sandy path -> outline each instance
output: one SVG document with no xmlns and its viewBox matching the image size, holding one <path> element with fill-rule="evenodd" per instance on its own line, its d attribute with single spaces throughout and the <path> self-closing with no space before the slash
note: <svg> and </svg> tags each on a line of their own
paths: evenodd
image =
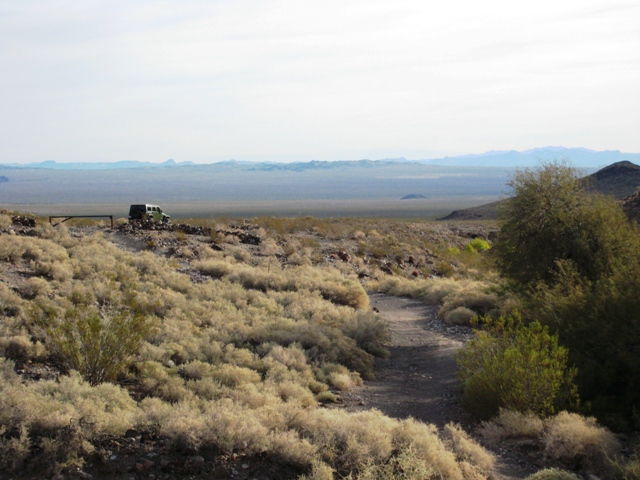
<svg viewBox="0 0 640 480">
<path fill-rule="evenodd" d="M 436 307 L 426 305 L 418 301 L 381 294 L 370 294 L 371 306 L 377 308 L 390 327 L 392 339 L 389 349 L 392 355 L 386 360 L 376 360 L 376 379 L 343 395 L 344 408 L 353 411 L 375 408 L 394 418 L 412 417 L 426 423 L 431 423 L 442 429 L 448 422 L 460 423 L 467 432 L 472 433 L 476 422 L 461 406 L 461 397 L 456 378 L 455 352 L 472 336 L 470 329 L 462 327 L 448 327 L 436 318 Z M 513 451 L 495 451 L 497 460 L 494 478 L 505 479 L 523 478 L 537 470 Z"/>
<path fill-rule="evenodd" d="M 413 417 L 426 423 L 432 423 L 441 428 L 448 422 L 456 422 L 465 425 L 471 423 L 472 419 L 461 407 L 456 374 L 455 353 L 463 344 L 458 333 L 447 333 L 447 329 L 436 318 L 436 307 L 425 305 L 419 301 L 380 294 L 370 294 L 371 305 L 377 308 L 390 327 L 392 342 L 389 348 L 391 355 L 388 360 L 376 360 L 376 379 L 350 393 L 345 400 L 348 410 L 375 408 L 392 417 L 399 418 Z"/>
</svg>

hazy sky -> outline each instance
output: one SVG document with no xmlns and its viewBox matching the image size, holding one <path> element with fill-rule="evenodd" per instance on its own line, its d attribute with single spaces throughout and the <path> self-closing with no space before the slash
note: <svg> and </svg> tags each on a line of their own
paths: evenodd
<svg viewBox="0 0 640 480">
<path fill-rule="evenodd" d="M 0 163 L 39 161 L 113 161 L 127 159 L 158 162 L 166 160 L 210 162 L 234 158 L 244 160 L 325 160 L 396 157 L 419 158 L 554 145 L 640 152 L 640 3 L 636 1 L 562 0 L 527 2 L 487 0 L 320 0 L 96 1 L 0 0 Z"/>
</svg>

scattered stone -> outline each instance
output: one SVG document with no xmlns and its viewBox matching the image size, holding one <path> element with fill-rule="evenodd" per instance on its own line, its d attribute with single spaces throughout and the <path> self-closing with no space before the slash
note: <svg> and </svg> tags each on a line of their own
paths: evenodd
<svg viewBox="0 0 640 480">
<path fill-rule="evenodd" d="M 203 470 L 205 463 L 204 457 L 196 455 L 198 456 L 192 456 L 187 459 L 185 463 L 185 468 L 188 472 L 193 473 L 199 473 Z"/>
<path fill-rule="evenodd" d="M 143 462 L 136 463 L 135 468 L 138 473 L 142 473 L 147 471 L 154 467 L 155 465 L 156 464 L 152 461 L 147 459 L 142 461 Z"/>
<path fill-rule="evenodd" d="M 27 216 L 23 215 L 16 215 L 12 217 L 12 224 L 27 227 L 36 227 L 36 220 Z"/>
<path fill-rule="evenodd" d="M 94 477 L 92 475 L 81 470 L 78 470 L 72 473 L 73 478 L 77 478 L 83 480 L 90 480 Z"/>
<path fill-rule="evenodd" d="M 348 253 L 344 251 L 339 251 L 337 254 L 339 259 L 347 263 L 350 263 L 352 259 L 351 255 Z"/>
</svg>

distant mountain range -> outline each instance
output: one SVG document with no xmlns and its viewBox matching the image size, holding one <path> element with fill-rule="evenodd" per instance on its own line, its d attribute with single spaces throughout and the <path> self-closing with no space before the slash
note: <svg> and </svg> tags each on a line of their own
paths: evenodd
<svg viewBox="0 0 640 480">
<path fill-rule="evenodd" d="M 467 155 L 434 159 L 423 161 L 430 164 L 460 166 L 469 166 L 534 167 L 545 161 L 566 159 L 574 166 L 578 168 L 601 168 L 607 165 L 625 160 L 636 163 L 640 163 L 640 153 L 623 153 L 617 150 L 609 151 L 596 151 L 583 148 L 576 148 L 554 147 L 549 146 L 519 152 L 514 150 L 508 151 L 493 151 L 477 155 Z"/>
<path fill-rule="evenodd" d="M 306 162 L 281 163 L 275 162 L 251 162 L 231 160 L 209 164 L 225 170 L 234 169 L 272 171 L 297 171 L 325 169 L 348 166 L 372 167 L 380 163 L 414 163 L 430 165 L 469 167 L 534 167 L 545 161 L 566 159 L 574 166 L 580 168 L 599 168 L 621 161 L 640 163 L 640 153 L 623 153 L 617 150 L 607 151 L 596 151 L 583 148 L 570 148 L 549 146 L 519 152 L 514 150 L 508 151 L 492 151 L 480 154 L 466 155 L 431 159 L 411 160 L 402 157 L 376 160 L 339 161 L 322 161 L 314 160 Z M 161 163 L 144 162 L 133 160 L 110 162 L 79 162 L 67 163 L 50 160 L 27 164 L 5 163 L 1 165 L 5 168 L 28 168 L 66 170 L 89 170 L 190 167 L 197 165 L 190 161 L 178 162 L 171 159 Z"/>
</svg>

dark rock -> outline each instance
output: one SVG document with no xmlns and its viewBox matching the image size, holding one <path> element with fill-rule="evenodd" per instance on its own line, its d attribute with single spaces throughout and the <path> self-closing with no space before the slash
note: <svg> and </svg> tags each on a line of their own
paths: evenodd
<svg viewBox="0 0 640 480">
<path fill-rule="evenodd" d="M 186 460 L 185 465 L 185 469 L 190 473 L 200 473 L 204 469 L 205 461 L 202 456 L 191 456 Z"/>
</svg>

